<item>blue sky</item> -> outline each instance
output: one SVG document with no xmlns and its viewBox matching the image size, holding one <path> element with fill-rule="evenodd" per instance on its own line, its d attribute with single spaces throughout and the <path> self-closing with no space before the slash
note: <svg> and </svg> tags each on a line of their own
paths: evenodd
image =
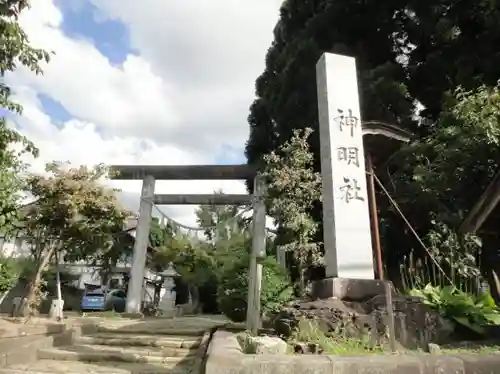
<svg viewBox="0 0 500 374">
<path fill-rule="evenodd" d="M 108 58 L 111 63 L 119 65 L 124 62 L 127 55 L 134 52 L 130 47 L 128 30 L 124 24 L 118 21 L 112 20 L 103 20 L 99 15 L 99 10 L 89 1 L 79 2 L 77 6 L 72 5 L 71 1 L 63 0 L 57 0 L 57 6 L 62 10 L 63 16 L 63 22 L 61 27 L 65 34 L 72 38 L 85 38 L 91 40 L 100 52 Z"/>
</svg>

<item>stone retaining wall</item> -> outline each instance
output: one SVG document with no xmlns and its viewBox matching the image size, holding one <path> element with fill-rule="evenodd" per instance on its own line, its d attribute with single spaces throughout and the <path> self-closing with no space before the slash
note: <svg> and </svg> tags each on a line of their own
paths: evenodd
<svg viewBox="0 0 500 374">
<path fill-rule="evenodd" d="M 93 324 L 69 324 L 24 325 L 4 331 L 1 337 L 4 344 L 0 353 L 0 367 L 11 365 L 36 361 L 38 358 L 38 350 L 43 349 L 72 344 L 75 338 L 83 333 L 87 333 L 95 331 L 97 327 Z"/>
<path fill-rule="evenodd" d="M 236 338 L 236 334 L 228 331 L 219 330 L 214 333 L 207 351 L 205 374 L 277 374 L 281 373 L 292 374 L 429 374 L 441 373 L 466 374 L 500 374 L 500 354 L 464 354 L 453 356 L 439 356 L 427 354 L 403 355 L 370 355 L 349 357 L 320 355 L 249 355 L 243 353 Z"/>
<path fill-rule="evenodd" d="M 13 323 L 5 326 L 0 326 L 0 338 L 13 338 L 25 336 L 35 336 L 57 334 L 61 333 L 66 331 L 66 324 L 36 324 L 36 325 L 20 323 Z"/>
</svg>

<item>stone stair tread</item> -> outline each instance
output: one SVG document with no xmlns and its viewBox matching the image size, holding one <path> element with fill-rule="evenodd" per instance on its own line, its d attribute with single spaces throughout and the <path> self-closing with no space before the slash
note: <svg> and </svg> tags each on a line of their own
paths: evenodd
<svg viewBox="0 0 500 374">
<path fill-rule="evenodd" d="M 112 327 L 98 326 L 97 329 L 98 332 L 111 333 L 129 334 L 152 335 L 167 335 L 174 336 L 178 335 L 189 336 L 202 336 L 208 329 L 196 328 L 156 328 L 154 329 L 146 327 L 131 326 L 123 327 Z"/>
<path fill-rule="evenodd" d="M 195 348 L 200 345 L 200 338 L 196 337 L 182 336 L 165 336 L 143 335 L 128 335 L 101 333 L 82 336 L 76 339 L 76 342 L 86 344 L 114 345 L 123 346 L 145 346 Z"/>
<path fill-rule="evenodd" d="M 196 349 L 178 348 L 171 348 L 139 346 L 117 346 L 93 344 L 78 344 L 71 346 L 73 350 L 74 348 L 81 352 L 85 351 L 92 352 L 121 352 L 131 354 L 137 354 L 145 356 L 172 357 L 189 357 L 196 354 Z"/>
<path fill-rule="evenodd" d="M 142 363 L 146 365 L 151 364 L 160 364 L 165 365 L 183 363 L 187 363 L 194 360 L 194 356 L 182 357 L 168 357 L 145 355 L 139 353 L 129 352 L 122 350 L 109 351 L 109 350 L 102 351 L 83 346 L 75 345 L 70 346 L 63 346 L 55 348 L 42 349 L 38 351 L 38 356 L 40 359 L 51 360 L 85 361 L 86 362 L 104 362 L 108 361 L 117 362 L 121 362 Z"/>
<path fill-rule="evenodd" d="M 152 338 L 160 340 L 180 340 L 199 341 L 202 336 L 178 335 L 160 335 L 152 333 L 149 334 L 141 333 L 134 334 L 128 333 L 123 334 L 118 331 L 114 332 L 99 332 L 91 334 L 85 335 L 83 336 L 90 336 L 104 338 L 122 338 L 129 339 L 137 337 L 140 338 Z"/>
<path fill-rule="evenodd" d="M 191 370 L 190 366 L 184 366 L 180 365 L 173 367 L 166 367 L 160 364 L 129 363 L 117 362 L 90 363 L 86 362 L 49 360 L 40 360 L 35 362 L 24 364 L 13 365 L 6 367 L 0 368 L 0 374 L 16 374 L 20 373 L 31 374 L 40 374 L 44 373 L 61 374 L 190 374 Z"/>
</svg>

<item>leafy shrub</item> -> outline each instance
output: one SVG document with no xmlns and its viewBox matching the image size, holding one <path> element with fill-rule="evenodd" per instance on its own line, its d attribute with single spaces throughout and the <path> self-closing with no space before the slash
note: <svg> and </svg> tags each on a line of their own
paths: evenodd
<svg viewBox="0 0 500 374">
<path fill-rule="evenodd" d="M 483 293 L 477 296 L 464 292 L 453 286 L 439 287 L 434 287 L 429 284 L 422 289 L 416 289 L 409 291 L 410 295 L 421 297 L 424 303 L 438 312 L 444 317 L 479 334 L 484 334 L 483 326 L 500 324 L 500 310 L 496 305 L 494 300 L 489 293 Z"/>
<path fill-rule="evenodd" d="M 14 285 L 18 277 L 18 269 L 14 260 L 9 258 L 4 257 L 0 257 L 0 295 L 1 295 L 10 290 Z"/>
<path fill-rule="evenodd" d="M 422 289 L 428 284 L 444 287 L 449 285 L 453 285 L 466 292 L 476 292 L 480 283 L 481 273 L 476 263 L 476 254 L 481 251 L 481 239 L 470 233 L 462 234 L 455 231 L 443 222 L 433 222 L 433 227 L 424 238 L 430 252 L 425 254 L 412 252 L 402 258 L 400 270 L 403 289 Z"/>
<path fill-rule="evenodd" d="M 248 287 L 249 260 L 249 256 L 242 256 L 234 265 L 223 270 L 219 280 L 217 295 L 219 310 L 229 318 L 236 322 L 242 322 L 246 320 Z M 293 293 L 292 286 L 285 268 L 279 265 L 273 257 L 268 257 L 263 262 L 261 297 L 261 311 L 263 314 L 276 312 L 287 302 L 292 298 Z"/>
</svg>

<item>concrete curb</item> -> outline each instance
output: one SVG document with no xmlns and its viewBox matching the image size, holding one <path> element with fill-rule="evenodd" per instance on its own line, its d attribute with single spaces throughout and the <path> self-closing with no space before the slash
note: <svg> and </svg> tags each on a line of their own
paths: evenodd
<svg viewBox="0 0 500 374">
<path fill-rule="evenodd" d="M 207 351 L 205 374 L 246 374 L 250 373 L 269 374 L 283 373 L 292 374 L 392 374 L 431 374 L 442 373 L 465 374 L 500 374 L 500 354 L 472 354 L 435 356 L 429 354 L 407 355 L 370 355 L 358 356 L 286 355 L 251 355 L 243 353 L 236 339 L 236 334 L 228 331 L 219 330 L 214 333 Z"/>
<path fill-rule="evenodd" d="M 193 371 L 193 373 L 202 373 L 202 372 L 205 362 L 206 353 L 208 349 L 210 341 L 211 333 L 212 332 L 206 332 L 203 336 L 197 349 L 195 356 Z"/>
</svg>

